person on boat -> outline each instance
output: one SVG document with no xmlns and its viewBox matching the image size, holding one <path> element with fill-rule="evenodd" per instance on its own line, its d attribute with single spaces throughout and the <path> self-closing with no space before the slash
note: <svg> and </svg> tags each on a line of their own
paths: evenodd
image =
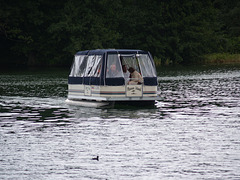
<svg viewBox="0 0 240 180">
<path fill-rule="evenodd" d="M 126 65 L 122 65 L 123 74 L 124 76 L 125 82 L 128 82 L 130 75 L 129 71 L 127 69 Z"/>
<path fill-rule="evenodd" d="M 140 76 L 140 72 L 139 74 L 133 67 L 131 67 L 127 70 L 130 72 L 130 81 L 127 83 L 131 85 L 142 84 L 143 83 L 143 79 L 141 75 Z"/>
<path fill-rule="evenodd" d="M 110 70 L 108 72 L 108 77 L 121 77 L 120 73 L 117 69 L 115 64 L 113 64 L 110 66 Z"/>
</svg>

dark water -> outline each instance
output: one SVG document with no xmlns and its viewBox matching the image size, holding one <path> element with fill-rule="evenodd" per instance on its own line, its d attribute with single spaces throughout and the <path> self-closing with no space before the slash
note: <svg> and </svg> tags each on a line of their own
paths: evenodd
<svg viewBox="0 0 240 180">
<path fill-rule="evenodd" d="M 10 71 L 2 71 L 0 77 L 0 179 L 240 179 L 240 67 L 214 67 L 210 68 L 200 67 L 190 67 L 186 68 L 175 68 L 159 69 L 159 93 L 163 100 L 156 104 L 156 108 L 148 109 L 125 108 L 121 109 L 99 109 L 69 106 L 64 103 L 67 93 L 67 80 L 68 70 L 61 69 Z M 99 161 L 91 159 L 99 155 Z"/>
</svg>

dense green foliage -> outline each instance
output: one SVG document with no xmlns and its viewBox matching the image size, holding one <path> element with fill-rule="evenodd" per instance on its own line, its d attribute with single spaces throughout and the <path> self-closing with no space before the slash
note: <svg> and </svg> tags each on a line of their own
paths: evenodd
<svg viewBox="0 0 240 180">
<path fill-rule="evenodd" d="M 187 63 L 198 60 L 204 54 L 224 52 L 229 53 L 240 53 L 240 1 L 236 0 L 229 1 L 223 0 L 208 0 L 204 1 L 192 0 L 150 0 L 146 1 L 132 0 L 70 0 L 66 1 L 60 0 L 56 1 L 42 0 L 26 0 L 22 1 L 14 0 L 0 0 L 0 42 L 1 64 L 23 64 L 35 66 L 38 65 L 63 65 L 70 64 L 73 56 L 77 51 L 89 49 L 112 48 L 126 48 L 141 49 L 150 51 L 156 59 L 161 59 L 162 62 L 171 61 L 174 63 Z"/>
</svg>

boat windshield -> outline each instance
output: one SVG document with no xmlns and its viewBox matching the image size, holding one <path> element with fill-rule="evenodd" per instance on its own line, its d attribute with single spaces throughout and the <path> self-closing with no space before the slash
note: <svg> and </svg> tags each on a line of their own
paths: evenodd
<svg viewBox="0 0 240 180">
<path fill-rule="evenodd" d="M 138 54 L 137 57 L 141 71 L 142 76 L 145 77 L 156 77 L 156 70 L 152 63 L 152 62 L 147 54 Z"/>
<path fill-rule="evenodd" d="M 142 75 L 142 77 L 156 77 L 156 71 L 155 67 L 148 54 L 109 54 L 107 57 L 106 78 L 124 77 L 123 68 L 124 65 L 128 70 L 131 66 L 132 67 Z M 102 67 L 102 55 L 76 55 L 74 59 L 74 60 L 71 71 L 69 76 L 74 77 L 100 77 L 100 75 Z"/>
<path fill-rule="evenodd" d="M 151 60 L 150 59 L 148 54 L 135 54 L 131 55 L 121 55 L 121 61 L 122 65 L 126 65 L 127 69 L 131 67 L 132 67 L 137 71 L 144 77 L 156 77 L 156 71 L 154 66 Z"/>
<path fill-rule="evenodd" d="M 121 63 L 127 67 L 128 70 L 131 66 L 132 67 L 137 71 L 140 72 L 139 65 L 137 60 L 135 54 L 131 54 L 133 55 L 121 55 Z"/>
<path fill-rule="evenodd" d="M 112 54 L 108 55 L 107 63 L 106 74 L 106 78 L 124 77 L 123 74 L 121 63 L 118 55 L 116 54 Z"/>
</svg>

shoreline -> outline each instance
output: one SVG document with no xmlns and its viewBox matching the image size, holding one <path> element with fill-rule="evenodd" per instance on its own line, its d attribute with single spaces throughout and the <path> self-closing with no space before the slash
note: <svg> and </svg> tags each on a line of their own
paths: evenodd
<svg viewBox="0 0 240 180">
<path fill-rule="evenodd" d="M 158 66 L 176 66 L 181 65 L 179 66 L 200 65 L 210 65 L 208 66 L 217 65 L 240 65 L 240 54 L 221 53 L 220 53 L 211 53 L 213 54 L 208 54 L 204 55 L 198 60 L 192 61 L 186 64 L 176 63 L 175 64 L 172 60 L 168 59 L 164 62 L 162 62 L 162 60 L 156 57 L 154 57 L 154 61 L 157 67 Z"/>
<path fill-rule="evenodd" d="M 240 54 L 236 54 L 222 53 L 214 53 L 212 54 L 208 54 L 203 56 L 203 58 L 200 62 L 207 65 L 207 64 L 212 65 L 216 64 L 217 65 L 221 65 L 219 64 L 225 65 L 223 64 L 227 65 L 230 64 L 228 65 L 240 64 Z"/>
</svg>

